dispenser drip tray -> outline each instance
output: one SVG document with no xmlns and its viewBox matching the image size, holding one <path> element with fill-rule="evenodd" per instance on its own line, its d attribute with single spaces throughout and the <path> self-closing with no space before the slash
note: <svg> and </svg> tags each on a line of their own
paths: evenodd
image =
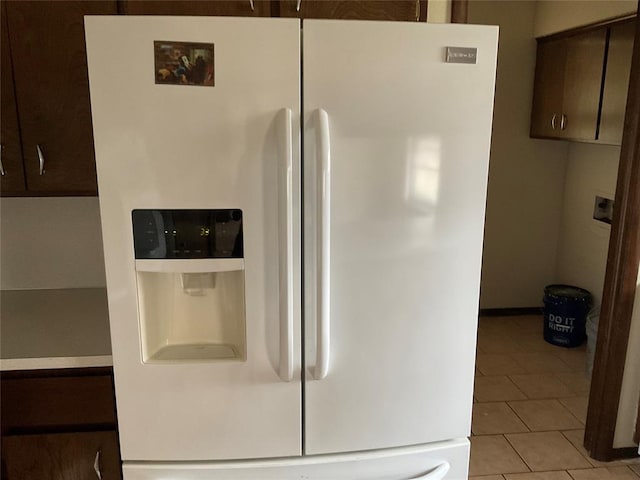
<svg viewBox="0 0 640 480">
<path fill-rule="evenodd" d="M 201 343 L 190 344 L 168 345 L 160 349 L 148 359 L 152 361 L 204 361 L 214 359 L 236 359 L 240 357 L 239 353 L 233 345 L 225 344 Z"/>
</svg>

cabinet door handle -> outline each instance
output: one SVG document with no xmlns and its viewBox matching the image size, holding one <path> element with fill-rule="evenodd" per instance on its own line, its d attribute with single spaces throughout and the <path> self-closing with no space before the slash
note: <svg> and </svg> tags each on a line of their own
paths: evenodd
<svg viewBox="0 0 640 480">
<path fill-rule="evenodd" d="M 100 469 L 100 455 L 101 451 L 99 449 L 96 454 L 93 466 L 95 472 L 98 479 L 98 480 L 102 480 L 102 475 Z"/>
<path fill-rule="evenodd" d="M 2 159 L 2 153 L 4 149 L 4 145 L 0 145 L 0 174 L 1 176 L 5 176 L 6 174 L 6 172 L 3 166 Z"/>
<path fill-rule="evenodd" d="M 556 125 L 557 114 L 554 113 L 551 120 L 551 125 L 552 129 L 556 130 L 557 123 Z"/>
<path fill-rule="evenodd" d="M 297 0 L 296 9 L 297 12 L 299 12 L 301 7 L 301 4 L 302 0 Z"/>
<path fill-rule="evenodd" d="M 254 0 L 249 0 L 250 6 L 252 12 L 256 10 L 255 9 Z"/>
<path fill-rule="evenodd" d="M 44 164 L 45 166 L 45 158 L 41 147 L 38 143 L 38 145 L 36 145 L 39 164 L 39 175 L 43 176 L 42 175 L 45 173 Z"/>
<path fill-rule="evenodd" d="M 416 12 L 415 10 L 416 16 L 416 22 L 419 22 L 420 16 L 420 0 L 416 0 L 415 4 L 416 6 Z"/>
<path fill-rule="evenodd" d="M 567 122 L 567 118 L 565 114 L 562 114 L 561 117 L 561 121 L 560 128 L 561 130 L 565 130 Z"/>
</svg>

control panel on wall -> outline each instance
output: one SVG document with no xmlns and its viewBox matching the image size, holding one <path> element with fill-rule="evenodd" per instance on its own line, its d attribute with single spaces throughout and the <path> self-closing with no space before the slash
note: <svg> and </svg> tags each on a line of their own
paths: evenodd
<svg viewBox="0 0 640 480">
<path fill-rule="evenodd" d="M 593 219 L 610 225 L 612 222 L 614 202 L 612 199 L 607 198 L 599 196 L 596 196 L 595 199 Z"/>
</svg>

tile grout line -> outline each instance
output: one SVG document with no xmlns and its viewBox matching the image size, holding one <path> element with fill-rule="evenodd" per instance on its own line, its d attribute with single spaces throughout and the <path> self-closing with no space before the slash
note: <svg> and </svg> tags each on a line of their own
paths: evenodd
<svg viewBox="0 0 640 480">
<path fill-rule="evenodd" d="M 558 376 L 560 374 L 554 373 L 555 378 L 568 388 L 570 391 L 574 393 L 574 396 L 584 396 L 584 392 L 580 393 L 580 394 L 574 389 L 569 385 L 567 384 Z M 580 372 L 571 372 L 571 374 L 576 375 Z M 590 386 L 591 380 L 591 378 L 588 378 L 588 382 Z"/>
<path fill-rule="evenodd" d="M 588 455 L 588 451 L 587 453 L 585 449 L 586 454 L 579 448 L 574 445 L 571 441 L 565 434 L 566 431 L 573 431 L 571 430 L 563 430 L 565 431 L 560 430 L 559 433 L 577 450 L 587 461 L 591 466 L 590 469 L 599 468 L 597 466 L 592 463 L 593 458 L 592 460 Z M 567 469 L 567 473 L 569 473 L 568 471 Z"/>
<path fill-rule="evenodd" d="M 494 378 L 503 377 L 507 379 L 513 386 L 517 391 L 517 392 L 521 394 L 526 398 L 524 399 L 529 399 L 525 393 L 520 390 L 514 382 L 510 379 L 508 375 L 483 375 L 481 376 L 487 378 L 485 377 Z M 484 401 L 478 401 L 475 403 L 484 403 L 499 402 L 501 401 L 506 402 L 510 400 L 486 400 Z M 476 397 L 475 396 L 475 383 L 474 385 L 474 398 L 478 398 Z"/>
<path fill-rule="evenodd" d="M 509 440 L 506 436 L 506 434 L 503 434 L 503 436 L 512 449 L 515 451 L 518 456 L 529 470 L 531 472 L 535 472 L 532 467 L 532 466 L 527 463 L 527 462 L 516 448 Z"/>
<path fill-rule="evenodd" d="M 481 404 L 485 405 L 488 404 L 504 404 L 508 409 L 510 411 L 514 414 L 516 418 L 520 421 L 527 431 L 525 432 L 503 432 L 489 433 L 479 434 L 473 433 L 473 436 L 480 436 L 499 435 L 503 435 L 517 433 L 532 433 L 529 427 L 515 411 L 509 406 L 508 401 L 494 401 L 490 402 L 478 402 L 474 405 Z M 472 433 L 473 431 L 473 420 L 472 422 Z"/>
<path fill-rule="evenodd" d="M 579 394 L 580 382 L 573 382 L 577 389 L 563 381 L 556 370 L 537 372 L 533 372 L 512 356 L 516 353 L 533 355 L 532 360 L 536 360 L 536 355 L 540 356 L 541 366 L 544 366 L 544 357 L 548 357 L 552 367 L 556 361 L 561 374 L 569 375 L 569 380 L 581 373 L 577 368 L 581 355 L 567 357 L 567 361 L 556 351 L 538 349 L 538 345 L 533 341 L 534 336 L 533 332 L 520 332 L 514 331 L 505 331 L 506 337 L 511 339 L 516 350 L 505 352 L 489 352 L 478 348 L 477 353 L 499 355 L 509 358 L 524 371 L 520 373 L 514 372 L 501 375 L 487 375 L 482 369 L 478 368 L 479 375 L 493 377 L 503 377 L 522 398 L 509 400 L 501 399 L 494 399 L 487 401 L 476 401 L 475 403 L 485 403 L 506 404 L 510 413 L 524 425 L 526 432 L 507 432 L 500 434 L 528 470 L 535 475 L 546 471 L 536 472 L 507 436 L 526 435 L 538 433 L 559 433 L 561 438 L 569 444 L 586 463 L 587 467 L 579 467 L 573 470 L 590 470 L 606 466 L 602 465 L 598 466 L 591 463 L 590 458 L 580 449 L 571 442 L 564 431 L 580 430 L 584 429 L 584 423 L 577 415 L 561 402 L 560 398 L 572 399 L 584 397 L 583 392 Z M 545 401 L 554 403 L 564 415 L 569 414 L 566 418 L 575 420 L 582 427 L 576 428 L 541 430 L 534 430 L 514 408 L 514 402 Z M 557 381 L 565 387 L 567 394 L 537 398 L 533 398 L 524 392 L 521 388 L 513 379 L 513 375 L 547 375 L 550 380 Z M 478 343 L 486 343 L 492 348 L 494 339 L 488 337 L 486 342 L 481 342 L 480 337 L 488 332 L 482 332 L 479 327 L 478 332 Z M 548 470 L 549 472 L 556 471 L 562 471 L 572 480 L 577 479 L 566 468 L 562 470 Z M 496 477 L 503 480 L 507 480 L 507 473 L 501 472 L 495 472 Z M 626 469 L 631 471 L 635 477 L 640 477 L 640 472 L 636 472 L 627 465 Z M 479 318 L 479 326 L 483 322 Z M 492 337 L 492 332 L 487 335 Z M 517 475 L 528 475 L 524 473 Z"/>
<path fill-rule="evenodd" d="M 527 423 L 511 406 L 509 402 L 505 402 L 510 410 L 514 413 L 517 418 L 524 424 L 528 431 L 529 432 L 521 432 L 524 433 L 533 433 L 533 432 L 530 427 Z"/>
<path fill-rule="evenodd" d="M 557 380 L 574 395 L 567 397 L 561 397 L 564 398 L 574 398 L 578 396 L 578 395 L 559 379 L 557 378 L 555 374 L 551 373 L 549 374 L 545 373 L 541 373 L 535 374 L 530 373 L 525 375 L 548 375 Z M 522 392 L 528 400 L 542 400 L 553 399 L 557 399 L 560 397 L 554 396 L 537 398 L 533 398 L 529 396 Z M 511 378 L 510 374 L 508 379 L 518 387 L 517 383 Z"/>
<path fill-rule="evenodd" d="M 585 422 L 584 422 L 575 415 L 557 398 L 556 397 L 556 402 L 574 418 L 585 427 Z M 576 398 L 574 397 L 569 397 L 572 398 Z M 559 430 L 558 430 L 558 431 L 562 432 Z"/>
</svg>

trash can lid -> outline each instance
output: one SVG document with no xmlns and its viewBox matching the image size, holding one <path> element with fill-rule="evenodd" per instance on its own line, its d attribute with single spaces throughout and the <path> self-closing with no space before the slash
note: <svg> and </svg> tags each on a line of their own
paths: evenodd
<svg viewBox="0 0 640 480">
<path fill-rule="evenodd" d="M 545 295 L 550 296 L 565 298 L 582 299 L 587 300 L 591 298 L 590 292 L 586 290 L 579 287 L 569 285 L 559 284 L 555 284 L 546 286 L 544 290 Z"/>
</svg>

